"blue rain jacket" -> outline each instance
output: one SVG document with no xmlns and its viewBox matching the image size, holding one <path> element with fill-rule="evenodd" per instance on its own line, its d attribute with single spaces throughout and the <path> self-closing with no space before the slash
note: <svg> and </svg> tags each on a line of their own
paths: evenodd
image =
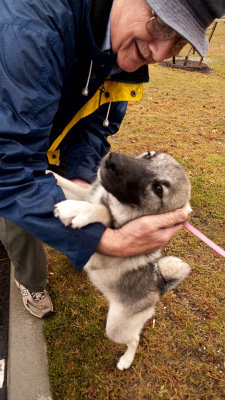
<svg viewBox="0 0 225 400">
<path fill-rule="evenodd" d="M 94 181 L 98 162 L 109 150 L 108 136 L 116 133 L 125 114 L 127 102 L 112 100 L 109 116 L 109 127 L 102 126 L 109 106 L 101 101 L 102 96 L 107 98 L 104 88 L 104 82 L 115 64 L 116 54 L 103 53 L 100 49 L 109 15 L 111 5 L 110 1 L 106 3 L 102 0 L 93 0 L 90 5 L 88 0 L 23 0 L 11 2 L 7 0 L 0 0 L 0 169 L 0 215 L 14 222 L 47 244 L 64 253 L 78 269 L 82 269 L 95 250 L 106 227 L 98 223 L 89 225 L 79 230 L 73 230 L 69 227 L 65 227 L 53 214 L 54 205 L 66 198 L 52 174 L 44 174 L 50 160 L 57 166 L 61 154 L 66 166 L 66 177 L 71 178 L 82 178 L 90 182 Z M 148 74 L 143 69 L 135 77 L 131 74 L 121 73 L 114 77 L 115 81 L 124 83 L 148 81 Z M 71 124 L 74 117 L 89 101 L 99 90 L 99 106 Z M 46 154 L 66 127 L 68 132 L 50 155 L 49 160 Z M 82 92 L 84 87 L 88 87 L 88 95 L 84 96 Z M 136 92 L 132 91 L 132 96 L 136 96 Z"/>
</svg>

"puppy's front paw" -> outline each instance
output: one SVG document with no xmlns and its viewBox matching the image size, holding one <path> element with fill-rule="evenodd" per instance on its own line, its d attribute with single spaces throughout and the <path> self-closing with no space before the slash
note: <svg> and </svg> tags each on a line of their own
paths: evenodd
<svg viewBox="0 0 225 400">
<path fill-rule="evenodd" d="M 54 211 L 54 215 L 62 221 L 65 226 L 71 225 L 71 227 L 75 229 L 80 228 L 88 224 L 97 221 L 94 212 L 94 206 L 84 201 L 70 200 L 66 200 L 56 204 Z"/>
<path fill-rule="evenodd" d="M 60 219 L 62 223 L 66 226 L 68 226 L 71 224 L 73 217 L 74 219 L 74 214 L 72 211 L 70 200 L 66 200 L 56 204 L 54 208 L 54 216 Z"/>
<path fill-rule="evenodd" d="M 71 227 L 75 229 L 78 229 L 87 225 L 90 223 L 90 220 L 88 215 L 79 214 L 74 218 L 73 219 L 71 223 Z"/>
</svg>

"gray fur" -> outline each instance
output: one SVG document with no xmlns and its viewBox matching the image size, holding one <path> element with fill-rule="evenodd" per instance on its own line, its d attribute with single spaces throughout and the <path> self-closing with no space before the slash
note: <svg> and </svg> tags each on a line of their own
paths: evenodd
<svg viewBox="0 0 225 400">
<path fill-rule="evenodd" d="M 126 272 L 120 276 L 120 278 L 116 281 L 112 287 L 113 291 L 118 295 L 119 301 L 127 307 L 132 309 L 132 313 L 139 312 L 143 311 L 152 306 L 158 301 L 160 297 L 164 292 L 165 282 L 161 274 L 158 273 L 155 267 L 155 263 L 151 263 L 142 266 L 138 266 L 138 269 L 131 270 Z"/>
</svg>

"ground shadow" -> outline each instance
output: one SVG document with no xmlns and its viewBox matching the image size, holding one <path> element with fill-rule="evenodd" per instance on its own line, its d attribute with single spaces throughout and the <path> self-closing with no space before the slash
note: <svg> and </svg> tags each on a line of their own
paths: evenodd
<svg viewBox="0 0 225 400">
<path fill-rule="evenodd" d="M 204 63 L 201 63 L 199 66 L 199 61 L 187 60 L 187 61 L 184 59 L 178 59 L 180 60 L 175 60 L 175 63 L 173 63 L 173 60 L 170 60 L 160 63 L 161 66 L 176 69 L 180 69 L 189 71 L 193 72 L 208 73 L 212 71 L 213 70 Z"/>
</svg>

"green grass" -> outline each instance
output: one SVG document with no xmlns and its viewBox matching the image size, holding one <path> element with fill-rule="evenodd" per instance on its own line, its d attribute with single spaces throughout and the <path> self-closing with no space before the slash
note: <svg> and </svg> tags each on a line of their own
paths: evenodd
<svg viewBox="0 0 225 400">
<path fill-rule="evenodd" d="M 49 270 L 49 290 L 54 304 L 55 314 L 45 322 L 45 332 L 47 343 L 49 363 L 49 373 L 54 400 L 108 399 L 125 400 L 198 400 L 221 400 L 225 398 L 225 360 L 224 356 L 225 320 L 225 288 L 224 260 L 190 233 L 184 229 L 169 244 L 164 250 L 165 254 L 177 255 L 189 263 L 192 269 L 190 276 L 175 290 L 165 295 L 157 306 L 155 329 L 150 320 L 146 325 L 141 336 L 141 340 L 134 363 L 128 371 L 120 372 L 114 366 L 124 350 L 124 346 L 117 345 L 108 340 L 104 332 L 107 310 L 107 304 L 101 295 L 91 286 L 84 273 L 77 272 L 65 256 L 47 247 Z M 213 37 L 208 59 L 213 70 L 208 74 L 169 69 L 155 65 L 150 67 L 151 82 L 145 86 L 143 100 L 138 103 L 131 103 L 119 133 L 111 139 L 112 150 L 136 155 L 147 149 L 165 151 L 172 154 L 183 164 L 192 182 L 192 204 L 193 212 L 190 218 L 191 222 L 218 244 L 225 248 L 224 230 L 224 188 L 225 156 L 224 145 L 225 123 L 225 43 L 224 39 L 225 24 L 219 24 Z"/>
</svg>

